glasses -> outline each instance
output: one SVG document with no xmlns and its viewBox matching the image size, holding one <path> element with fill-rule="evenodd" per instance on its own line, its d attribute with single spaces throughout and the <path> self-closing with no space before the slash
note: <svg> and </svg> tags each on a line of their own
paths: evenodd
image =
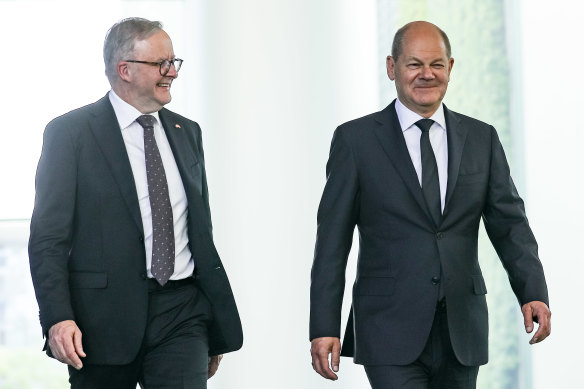
<svg viewBox="0 0 584 389">
<path fill-rule="evenodd" d="M 184 60 L 177 58 L 175 58 L 171 60 L 166 59 L 160 62 L 154 62 L 134 60 L 125 60 L 125 62 L 137 63 L 146 64 L 154 66 L 159 66 L 159 71 L 162 76 L 166 76 L 170 69 L 171 65 L 175 66 L 175 70 L 178 74 Z"/>
</svg>

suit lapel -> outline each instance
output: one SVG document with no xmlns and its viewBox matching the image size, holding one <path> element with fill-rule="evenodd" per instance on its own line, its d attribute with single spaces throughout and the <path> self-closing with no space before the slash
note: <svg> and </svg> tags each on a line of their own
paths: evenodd
<svg viewBox="0 0 584 389">
<path fill-rule="evenodd" d="M 422 209 L 423 209 L 430 221 L 432 220 L 424 200 L 422 191 L 418 180 L 417 175 L 409 154 L 395 108 L 395 99 L 390 105 L 376 115 L 375 120 L 382 125 L 375 128 L 375 133 L 383 149 L 415 200 Z"/>
<path fill-rule="evenodd" d="M 202 192 L 202 183 L 195 180 L 193 173 L 194 168 L 198 162 L 195 152 L 198 149 L 194 143 L 194 139 L 189 131 L 186 123 L 182 123 L 171 116 L 168 110 L 164 109 L 159 111 L 159 117 L 173 153 L 185 190 L 188 194 L 195 187 L 198 193 L 192 193 L 201 196 Z"/>
<path fill-rule="evenodd" d="M 132 216 L 140 232 L 143 234 L 143 227 L 134 178 L 127 152 L 118 122 L 116 118 L 115 113 L 107 95 L 95 104 L 94 119 L 90 121 L 90 128 L 99 147 L 103 153 L 121 193 Z"/>
<path fill-rule="evenodd" d="M 468 131 L 461 123 L 460 118 L 444 106 L 445 115 L 447 130 L 448 154 L 448 179 L 446 196 L 445 200 L 444 217 L 448 210 L 449 201 L 451 197 L 456 184 L 459 173 L 462 155 Z"/>
<path fill-rule="evenodd" d="M 159 117 L 172 150 L 181 178 L 188 201 L 189 227 L 189 233 L 191 237 L 195 236 L 197 232 L 204 231 L 208 226 L 200 224 L 209 219 L 209 215 L 207 214 L 202 193 L 203 177 L 202 159 L 198 158 L 197 154 L 198 146 L 190 128 L 191 124 L 185 123 L 180 118 L 173 115 L 166 109 L 159 110 Z M 191 251 L 197 239 L 191 239 Z"/>
</svg>

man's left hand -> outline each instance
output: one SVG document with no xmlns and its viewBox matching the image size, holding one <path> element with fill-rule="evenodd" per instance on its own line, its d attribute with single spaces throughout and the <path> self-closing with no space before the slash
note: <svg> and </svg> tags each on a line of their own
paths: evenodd
<svg viewBox="0 0 584 389">
<path fill-rule="evenodd" d="M 208 379 L 209 379 L 217 372 L 220 362 L 223 357 L 223 355 L 217 355 L 209 358 L 208 369 Z"/>
<path fill-rule="evenodd" d="M 529 343 L 532 344 L 539 343 L 549 336 L 551 332 L 551 312 L 546 304 L 540 301 L 533 301 L 522 305 L 522 311 L 524 318 L 524 324 L 527 333 L 531 333 L 534 328 L 534 322 L 538 323 L 539 327 Z"/>
</svg>

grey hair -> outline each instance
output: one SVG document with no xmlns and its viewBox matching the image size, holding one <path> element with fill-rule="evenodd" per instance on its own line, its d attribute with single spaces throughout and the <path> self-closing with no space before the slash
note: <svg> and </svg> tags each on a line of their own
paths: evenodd
<svg viewBox="0 0 584 389">
<path fill-rule="evenodd" d="M 147 39 L 155 33 L 162 30 L 162 23 L 158 21 L 151 21 L 143 18 L 131 17 L 122 20 L 113 25 L 107 32 L 104 42 L 103 54 L 105 66 L 105 72 L 111 86 L 117 81 L 117 64 L 125 59 L 129 59 L 124 57 L 130 55 L 134 49 L 135 41 Z"/>
<path fill-rule="evenodd" d="M 405 35 L 407 32 L 415 22 L 412 22 L 405 25 L 398 30 L 395 35 L 393 41 L 392 45 L 391 54 L 395 62 L 403 52 L 403 42 Z M 432 24 L 436 28 L 440 34 L 445 45 L 447 58 L 450 59 L 451 57 L 451 47 L 449 39 L 446 33 L 438 27 Z"/>
</svg>

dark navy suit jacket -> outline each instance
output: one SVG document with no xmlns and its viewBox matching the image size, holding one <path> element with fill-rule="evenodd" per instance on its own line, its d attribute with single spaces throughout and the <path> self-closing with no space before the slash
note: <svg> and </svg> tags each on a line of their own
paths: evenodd
<svg viewBox="0 0 584 389">
<path fill-rule="evenodd" d="M 126 364 L 133 360 L 138 353 L 145 330 L 148 306 L 148 289 L 143 228 L 134 179 L 119 125 L 107 95 L 97 102 L 68 113 L 51 121 L 46 127 L 42 153 L 37 170 L 35 206 L 31 222 L 29 253 L 31 272 L 40 311 L 40 320 L 45 336 L 51 326 L 63 320 L 74 320 L 80 328 L 87 362 L 95 364 Z M 196 268 L 194 276 L 211 303 L 214 319 L 209 332 L 210 356 L 239 349 L 243 340 L 240 320 L 229 282 L 213 242 L 201 133 L 198 124 L 163 108 L 159 115 L 179 170 L 188 201 L 188 237 Z"/>
<path fill-rule="evenodd" d="M 477 252 L 479 224 L 482 217 L 488 234 L 508 274 L 512 288 L 520 304 L 536 300 L 548 303 L 547 288 L 534 237 L 527 220 L 523 203 L 512 181 L 502 146 L 493 127 L 477 120 L 445 109 L 448 147 L 448 181 L 442 223 L 436 228 L 425 204 L 420 185 L 405 142 L 393 102 L 382 111 L 342 124 L 335 132 L 327 165 L 327 180 L 318 213 L 317 239 L 312 270 L 310 326 L 310 339 L 326 336 L 340 337 L 341 307 L 345 282 L 345 269 L 355 226 L 359 232 L 359 250 L 357 274 L 353 289 L 352 307 L 341 354 L 354 357 L 355 362 L 368 365 L 389 364 L 401 365 L 413 362 L 421 354 L 432 325 L 441 281 L 448 307 L 447 312 L 453 350 L 463 365 L 482 365 L 488 361 L 488 324 L 485 283 L 479 265 Z"/>
</svg>

